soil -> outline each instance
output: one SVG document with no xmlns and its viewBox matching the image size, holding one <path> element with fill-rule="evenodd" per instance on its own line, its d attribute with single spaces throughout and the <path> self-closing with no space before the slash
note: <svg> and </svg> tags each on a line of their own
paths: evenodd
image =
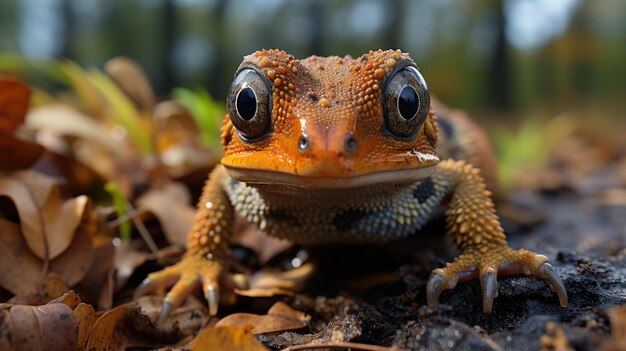
<svg viewBox="0 0 626 351">
<path fill-rule="evenodd" d="M 611 328 L 607 311 L 614 307 L 626 304 L 626 204 L 607 203 L 604 199 L 607 191 L 624 188 L 614 178 L 611 166 L 587 177 L 581 186 L 514 193 L 507 202 L 503 222 L 511 247 L 528 249 L 548 255 L 560 274 L 569 295 L 569 307 L 561 308 L 555 295 L 544 282 L 526 277 L 504 278 L 499 283 L 499 291 L 492 314 L 486 315 L 482 312 L 480 287 L 477 282 L 460 284 L 453 290 L 445 292 L 436 308 L 425 307 L 425 285 L 431 270 L 442 265 L 455 255 L 453 245 L 442 235 L 445 231 L 443 220 L 436 221 L 428 226 L 421 235 L 385 246 L 341 246 L 305 249 L 317 266 L 317 273 L 303 293 L 287 301 L 289 305 L 312 315 L 310 330 L 258 336 L 259 340 L 273 350 L 310 342 L 349 341 L 419 350 L 595 350 L 606 346 L 611 334 Z"/>
</svg>

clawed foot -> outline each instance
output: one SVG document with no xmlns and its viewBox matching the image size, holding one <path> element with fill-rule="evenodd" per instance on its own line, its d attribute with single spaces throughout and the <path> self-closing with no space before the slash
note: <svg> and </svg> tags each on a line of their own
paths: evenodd
<svg viewBox="0 0 626 351">
<path fill-rule="evenodd" d="M 564 286 L 555 269 L 549 262 L 548 257 L 525 250 L 513 250 L 506 246 L 501 246 L 480 252 L 479 250 L 461 253 L 452 263 L 448 263 L 446 267 L 433 270 L 427 284 L 427 302 L 430 307 L 437 303 L 442 292 L 448 289 L 453 289 L 459 281 L 466 281 L 475 279 L 477 275 L 481 285 L 483 310 L 485 314 L 490 314 L 493 307 L 493 302 L 498 293 L 497 276 L 529 275 L 544 280 L 557 295 L 561 306 L 565 308 L 568 304 L 568 297 Z"/>
<path fill-rule="evenodd" d="M 209 310 L 209 314 L 213 316 L 217 314 L 220 297 L 220 286 L 233 289 L 236 285 L 230 275 L 222 274 L 223 266 L 219 261 L 214 260 L 210 260 L 200 256 L 186 256 L 178 263 L 172 266 L 167 267 L 161 271 L 151 273 L 137 288 L 135 292 L 135 299 L 143 295 L 173 286 L 171 290 L 165 296 L 158 323 L 161 324 L 165 321 L 171 312 L 181 305 L 185 298 L 196 289 L 201 286 L 208 304 Z"/>
</svg>

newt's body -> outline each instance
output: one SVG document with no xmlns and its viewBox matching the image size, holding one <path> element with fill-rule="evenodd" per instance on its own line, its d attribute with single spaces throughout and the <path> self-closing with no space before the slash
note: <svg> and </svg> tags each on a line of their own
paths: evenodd
<svg viewBox="0 0 626 351">
<path fill-rule="evenodd" d="M 483 310 L 490 314 L 497 289 L 496 276 L 527 274 L 546 280 L 557 294 L 562 306 L 567 306 L 567 295 L 554 269 L 543 255 L 509 248 L 480 169 L 492 180 L 490 155 L 483 135 L 467 120 L 437 119 L 430 108 L 430 99 L 425 82 L 408 55 L 395 50 L 371 52 L 356 59 L 312 56 L 300 62 L 281 50 L 263 51 L 246 56 L 229 90 L 227 115 L 222 129 L 222 140 L 225 150 L 221 165 L 212 172 L 205 186 L 189 238 L 187 251 L 181 262 L 149 276 L 138 290 L 140 294 L 177 282 L 166 297 L 164 315 L 181 302 L 193 288 L 202 285 L 212 314 L 216 313 L 219 287 L 225 280 L 228 262 L 228 241 L 236 211 L 269 234 L 303 244 L 338 242 L 384 242 L 415 233 L 428 219 L 445 198 L 449 199 L 447 212 L 448 234 L 453 237 L 461 253 L 453 262 L 433 271 L 427 286 L 428 303 L 433 305 L 444 290 L 454 288 L 457 282 L 479 276 L 483 294 Z M 439 123 L 445 137 L 444 154 L 465 160 L 441 159 L 436 152 Z"/>
</svg>

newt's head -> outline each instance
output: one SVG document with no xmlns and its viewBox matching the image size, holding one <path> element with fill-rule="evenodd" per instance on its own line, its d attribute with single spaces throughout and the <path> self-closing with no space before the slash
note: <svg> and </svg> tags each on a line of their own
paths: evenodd
<svg viewBox="0 0 626 351">
<path fill-rule="evenodd" d="M 404 183 L 417 181 L 429 177 L 439 160 L 435 150 L 437 133 L 426 83 L 408 54 L 390 50 L 371 52 L 356 59 L 349 57 L 310 57 L 301 61 L 280 50 L 264 50 L 245 57 L 237 72 L 228 92 L 227 102 L 228 112 L 222 128 L 222 142 L 226 150 L 222 162 L 231 176 L 247 183 L 283 184 L 308 187 L 331 188 L 348 188 L 384 183 Z"/>
</svg>

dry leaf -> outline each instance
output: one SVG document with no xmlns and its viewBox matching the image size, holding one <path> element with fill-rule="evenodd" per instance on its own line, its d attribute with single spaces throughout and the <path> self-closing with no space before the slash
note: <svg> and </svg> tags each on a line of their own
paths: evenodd
<svg viewBox="0 0 626 351">
<path fill-rule="evenodd" d="M 50 301 L 48 304 L 56 303 L 60 303 L 64 304 L 72 309 L 75 309 L 81 302 L 80 296 L 75 292 L 72 290 L 66 293 L 65 293 L 61 296 Z"/>
<path fill-rule="evenodd" d="M 622 350 L 626 349 L 626 305 L 621 306 L 613 307 L 608 312 L 611 328 L 611 338 L 605 341 L 602 346 L 602 350 L 607 351 L 615 351 Z"/>
<path fill-rule="evenodd" d="M 259 229 L 257 225 L 249 223 L 246 219 L 236 214 L 234 234 L 231 242 L 241 245 L 254 251 L 258 258 L 259 263 L 262 265 L 266 263 L 277 255 L 287 250 L 293 246 L 292 242 L 268 235 Z"/>
<path fill-rule="evenodd" d="M 20 171 L 0 178 L 0 195 L 6 195 L 12 199 L 18 211 L 23 234 L 29 247 L 38 258 L 51 260 L 58 256 L 69 247 L 79 224 L 88 201 L 86 195 L 63 201 L 60 197 L 58 186 L 52 178 L 33 171 Z"/>
<path fill-rule="evenodd" d="M 22 140 L 7 132 L 0 129 L 0 153 L 3 157 L 0 157 L 0 170 L 5 171 L 12 171 L 27 168 L 34 164 L 41 156 L 41 155 L 47 151 L 40 145 Z"/>
<path fill-rule="evenodd" d="M 13 135 L 0 130 L 0 168 L 1 171 L 15 171 L 30 168 L 34 171 L 38 171 L 42 173 L 61 177 L 66 180 L 68 186 L 75 194 L 87 193 L 92 191 L 97 188 L 101 188 L 101 184 L 105 182 L 100 175 L 92 169 L 69 157 L 47 150 L 40 145 L 32 142 L 20 139 Z"/>
<path fill-rule="evenodd" d="M 68 286 L 73 286 L 82 281 L 94 262 L 94 250 L 92 246 L 92 239 L 88 232 L 90 224 L 86 222 L 82 222 L 79 226 L 69 247 L 59 256 L 50 263 L 50 271 L 55 273 L 62 277 Z"/>
<path fill-rule="evenodd" d="M 26 127 L 43 132 L 51 132 L 59 135 L 80 138 L 88 141 L 92 146 L 96 146 L 107 152 L 112 158 L 123 158 L 126 154 L 123 144 L 113 138 L 105 125 L 82 113 L 68 105 L 58 103 L 54 103 L 32 108 L 29 112 L 26 119 Z"/>
<path fill-rule="evenodd" d="M 271 289 L 276 288 L 292 290 L 297 290 L 303 285 L 314 272 L 314 265 L 311 263 L 306 263 L 299 267 L 286 271 L 282 271 L 278 272 L 270 270 L 261 270 L 253 274 L 249 279 L 249 285 L 250 289 Z"/>
<path fill-rule="evenodd" d="M 305 313 L 295 310 L 283 302 L 278 301 L 271 307 L 266 315 L 261 315 L 246 313 L 237 313 L 229 315 L 219 321 L 214 327 L 242 327 L 249 324 L 253 326 L 252 333 L 257 334 L 280 332 L 299 329 L 305 327 L 310 319 Z"/>
<path fill-rule="evenodd" d="M 148 78 L 142 68 L 134 61 L 126 57 L 116 57 L 106 62 L 105 67 L 105 71 L 128 96 L 144 111 L 151 111 L 154 107 L 156 103 L 156 99 Z"/>
<path fill-rule="evenodd" d="M 115 276 L 115 285 L 116 289 L 119 289 L 125 285 L 129 277 L 134 273 L 135 269 L 141 265 L 147 260 L 153 257 L 153 255 L 145 252 L 138 251 L 133 247 L 131 242 L 122 241 L 120 244 L 115 246 L 114 262 Z"/>
<path fill-rule="evenodd" d="M 190 205 L 190 194 L 186 187 L 180 183 L 172 182 L 159 189 L 152 189 L 140 197 L 137 202 L 141 208 L 151 212 L 157 217 L 163 229 L 164 234 L 170 244 L 176 244 L 185 245 L 187 241 L 187 234 L 191 228 L 195 212 L 195 208 Z"/>
<path fill-rule="evenodd" d="M 137 304 L 133 302 L 119 306 L 113 309 L 108 311 L 98 318 L 95 322 L 85 349 L 90 350 L 122 350 L 130 344 L 129 340 L 125 336 L 123 332 L 127 312 L 133 308 L 137 308 Z"/>
<path fill-rule="evenodd" d="M 0 348 L 4 350 L 69 350 L 76 349 L 78 322 L 69 307 L 59 302 L 41 306 L 32 306 L 16 305 L 0 311 L 0 334 Z"/>
<path fill-rule="evenodd" d="M 37 290 L 41 272 L 41 261 L 27 248 L 26 243 L 21 233 L 19 225 L 0 218 L 0 286 L 9 291 L 16 296 L 21 293 L 34 294 Z M 19 275 L 16 270 L 19 266 Z"/>
<path fill-rule="evenodd" d="M 24 117 L 28 109 L 30 97 L 30 89 L 22 82 L 6 77 L 2 77 L 0 80 L 0 129 L 8 132 L 12 132 L 24 121 Z"/>
<path fill-rule="evenodd" d="M 209 318 L 208 310 L 204 302 L 192 296 L 185 300 L 183 305 L 172 312 L 164 323 L 157 325 L 155 322 L 159 317 L 164 302 L 162 296 L 145 296 L 140 298 L 136 301 L 139 308 L 130 312 L 128 325 L 130 329 L 135 331 L 149 340 L 174 341 L 183 339 L 187 337 L 192 336 L 198 332 L 202 326 L 206 324 Z"/>
<path fill-rule="evenodd" d="M 90 333 L 96 320 L 95 312 L 92 306 L 84 303 L 80 303 L 74 310 L 74 315 L 78 323 L 77 346 L 78 350 L 86 350 L 86 348 Z"/>
<path fill-rule="evenodd" d="M 106 310 L 111 309 L 113 297 L 113 264 L 115 249 L 109 237 L 106 244 L 101 244 L 95 249 L 93 263 L 84 278 L 75 288 L 79 293 L 83 300 L 91 302 L 96 305 L 98 310 Z"/>
<path fill-rule="evenodd" d="M 270 351 L 257 341 L 254 337 L 249 326 L 247 328 L 225 327 L 215 327 L 204 329 L 196 338 L 192 344 L 191 350 L 227 350 L 250 351 Z"/>
</svg>

